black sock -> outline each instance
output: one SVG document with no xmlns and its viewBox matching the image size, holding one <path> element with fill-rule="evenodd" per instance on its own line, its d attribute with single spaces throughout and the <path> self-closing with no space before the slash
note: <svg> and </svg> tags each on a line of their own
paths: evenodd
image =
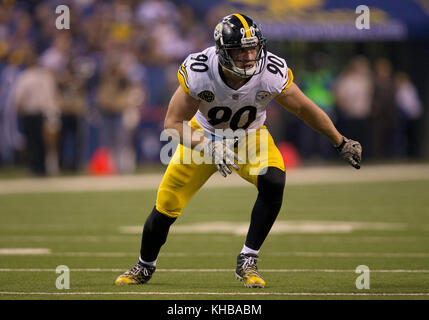
<svg viewBox="0 0 429 320">
<path fill-rule="evenodd" d="M 285 181 L 285 172 L 275 167 L 269 167 L 265 175 L 260 175 L 258 178 L 258 196 L 252 211 L 250 224 L 245 244 L 249 248 L 255 250 L 259 250 L 276 219 L 280 210 L 282 204 Z"/>
<path fill-rule="evenodd" d="M 147 262 L 151 262 L 156 260 L 158 256 L 160 250 L 162 246 L 166 241 L 170 226 L 177 218 L 171 218 L 161 213 L 154 208 L 149 216 L 146 221 L 143 229 L 141 245 L 140 254 L 141 259 Z"/>
</svg>

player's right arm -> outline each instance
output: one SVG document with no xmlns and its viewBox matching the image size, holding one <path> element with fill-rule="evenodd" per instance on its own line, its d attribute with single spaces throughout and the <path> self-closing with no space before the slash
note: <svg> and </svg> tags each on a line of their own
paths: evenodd
<svg viewBox="0 0 429 320">
<path fill-rule="evenodd" d="M 235 152 L 225 147 L 226 140 L 217 141 L 206 138 L 203 134 L 189 126 L 187 123 L 194 116 L 198 109 L 200 101 L 195 99 L 188 94 L 179 86 L 170 101 L 166 117 L 164 123 L 164 127 L 168 134 L 183 145 L 189 148 L 193 148 L 198 145 L 202 146 L 202 150 L 210 155 L 214 161 L 220 173 L 225 177 L 232 172 L 230 166 L 239 171 L 239 166 L 233 162 L 235 161 L 241 161 Z M 185 130 L 190 133 L 192 134 L 185 134 Z"/>
<path fill-rule="evenodd" d="M 240 160 L 233 150 L 231 150 L 225 147 L 226 141 L 219 141 L 208 139 L 204 135 L 187 124 L 188 121 L 191 120 L 197 111 L 199 106 L 199 101 L 193 98 L 180 87 L 178 87 L 170 101 L 166 117 L 164 123 L 164 127 L 168 134 L 183 145 L 189 148 L 194 148 L 199 145 L 202 146 L 202 150 L 210 155 L 214 161 L 220 173 L 225 177 L 233 172 L 230 167 L 231 166 L 237 170 L 239 170 L 239 166 L 233 162 L 236 160 Z M 191 134 L 185 134 L 185 130 L 189 133 Z"/>
<path fill-rule="evenodd" d="M 194 116 L 198 109 L 200 102 L 187 93 L 179 86 L 173 95 L 170 101 L 164 123 L 164 128 L 167 132 L 170 135 L 177 141 L 189 148 L 193 148 L 204 141 L 204 136 L 199 132 L 188 125 L 187 123 Z M 183 133 L 186 132 L 191 132 L 190 136 Z"/>
</svg>

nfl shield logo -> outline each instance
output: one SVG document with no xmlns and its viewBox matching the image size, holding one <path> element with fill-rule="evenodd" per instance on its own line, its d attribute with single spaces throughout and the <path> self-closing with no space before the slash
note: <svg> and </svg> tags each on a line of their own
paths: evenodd
<svg viewBox="0 0 429 320">
<path fill-rule="evenodd" d="M 232 97 L 232 99 L 237 100 L 238 100 L 239 96 L 238 94 L 233 94 Z"/>
</svg>

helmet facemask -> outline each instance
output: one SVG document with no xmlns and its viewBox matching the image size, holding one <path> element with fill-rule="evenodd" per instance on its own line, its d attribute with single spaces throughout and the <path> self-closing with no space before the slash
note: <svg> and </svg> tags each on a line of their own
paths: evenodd
<svg viewBox="0 0 429 320">
<path fill-rule="evenodd" d="M 250 39 L 246 38 L 241 40 L 253 40 L 252 42 L 248 41 L 248 45 L 243 45 L 237 48 L 225 48 L 224 50 L 225 64 L 220 63 L 227 69 L 242 78 L 248 78 L 252 76 L 261 72 L 265 58 L 264 45 L 259 44 L 258 38 L 252 37 L 257 39 Z M 233 58 L 234 54 L 230 51 L 235 50 L 245 49 L 248 48 L 255 48 L 257 52 L 255 58 L 250 60 L 246 59 L 240 60 L 236 58 Z M 253 62 L 253 67 L 247 68 L 244 66 L 250 62 Z M 241 68 L 237 66 L 239 63 L 242 67 Z"/>
</svg>

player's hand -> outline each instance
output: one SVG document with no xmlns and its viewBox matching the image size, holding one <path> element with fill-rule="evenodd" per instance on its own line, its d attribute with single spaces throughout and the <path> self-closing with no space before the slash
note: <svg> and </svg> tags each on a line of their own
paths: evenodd
<svg viewBox="0 0 429 320">
<path fill-rule="evenodd" d="M 361 144 L 359 142 L 343 137 L 343 141 L 340 145 L 336 147 L 341 157 L 350 163 L 354 168 L 359 169 L 360 169 L 361 156 L 362 150 Z"/>
<path fill-rule="evenodd" d="M 238 156 L 233 150 L 234 146 L 234 139 L 229 139 L 213 140 L 207 139 L 204 148 L 204 152 L 209 155 L 216 165 L 218 170 L 222 175 L 223 177 L 227 177 L 227 175 L 232 173 L 231 167 L 235 169 L 235 170 L 239 170 L 241 168 L 233 161 L 241 162 L 241 160 Z"/>
</svg>

